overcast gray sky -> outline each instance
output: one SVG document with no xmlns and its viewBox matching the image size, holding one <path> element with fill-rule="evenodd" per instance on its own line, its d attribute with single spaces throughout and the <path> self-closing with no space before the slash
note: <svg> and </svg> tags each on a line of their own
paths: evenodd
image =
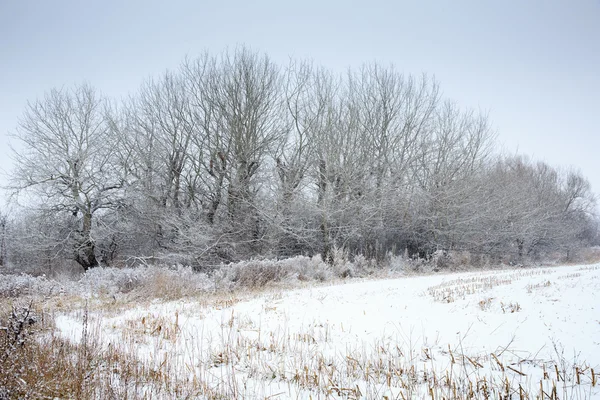
<svg viewBox="0 0 600 400">
<path fill-rule="evenodd" d="M 185 55 L 194 56 L 205 50 L 217 53 L 228 47 L 244 44 L 284 64 L 289 57 L 310 58 L 316 63 L 338 71 L 372 61 L 395 65 L 401 72 L 418 74 L 425 72 L 436 76 L 446 97 L 454 99 L 461 105 L 486 110 L 499 134 L 499 143 L 509 152 L 519 151 L 558 166 L 579 168 L 589 178 L 596 193 L 600 191 L 600 0 L 504 0 L 392 1 L 308 0 L 289 2 L 281 0 L 257 1 L 164 1 L 0 0 L 0 168 L 10 169 L 7 132 L 14 130 L 28 100 L 33 100 L 52 88 L 87 81 L 111 97 L 118 98 L 136 89 L 145 78 L 177 66 Z"/>
</svg>

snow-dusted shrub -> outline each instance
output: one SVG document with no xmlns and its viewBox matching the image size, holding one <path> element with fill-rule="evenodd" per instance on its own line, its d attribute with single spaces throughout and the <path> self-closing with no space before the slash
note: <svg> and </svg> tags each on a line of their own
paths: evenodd
<svg viewBox="0 0 600 400">
<path fill-rule="evenodd" d="M 242 287 L 258 288 L 266 285 L 271 282 L 277 282 L 295 280 L 307 281 L 314 280 L 326 280 L 330 279 L 332 275 L 327 264 L 323 263 L 318 256 L 314 257 L 297 256 L 292 258 L 280 260 L 249 260 L 222 266 L 213 276 L 220 286 L 229 288 Z"/>
<path fill-rule="evenodd" d="M 84 291 L 93 294 L 107 294 L 111 295 L 136 291 L 151 297 L 174 298 L 214 289 L 214 285 L 205 274 L 195 273 L 191 267 L 177 266 L 173 267 L 159 266 L 139 266 L 141 267 L 117 269 L 119 268 L 102 267 L 91 269 L 82 276 L 79 283 Z"/>
<path fill-rule="evenodd" d="M 138 287 L 148 279 L 149 269 L 145 267 L 129 268 L 97 267 L 86 271 L 81 277 L 79 283 L 82 289 L 87 292 L 93 294 L 108 294 L 113 295 L 117 293 L 126 293 Z"/>
<path fill-rule="evenodd" d="M 136 291 L 145 297 L 174 298 L 179 298 L 187 296 L 191 296 L 215 290 L 215 285 L 214 280 L 210 278 L 204 273 L 195 272 L 192 267 L 179 265 L 174 267 L 153 266 L 146 269 L 145 279 Z"/>
<path fill-rule="evenodd" d="M 216 274 L 215 277 L 220 280 L 220 284 L 224 284 L 230 288 L 239 287 L 249 287 L 251 288 L 262 287 L 271 282 L 279 282 L 293 274 L 293 268 L 289 265 L 285 265 L 275 260 L 251 260 L 235 263 L 220 268 L 220 274 Z"/>
<path fill-rule="evenodd" d="M 441 270 L 449 268 L 451 259 L 450 258 L 447 251 L 441 250 L 437 250 L 432 254 L 431 258 L 431 262 L 435 269 Z"/>
<path fill-rule="evenodd" d="M 324 281 L 336 278 L 346 278 L 361 277 L 371 275 L 379 269 L 377 262 L 373 259 L 367 259 L 364 255 L 360 254 L 354 256 L 352 261 L 348 250 L 342 247 L 334 247 L 331 251 L 331 263 L 324 263 L 319 256 L 313 257 L 313 270 L 316 266 L 313 277 L 320 281 Z M 315 259 L 318 259 L 318 263 L 314 264 Z"/>
<path fill-rule="evenodd" d="M 270 282 L 278 282 L 289 276 L 291 273 L 290 269 L 284 268 L 281 264 L 276 261 L 269 260 L 259 261 L 251 260 L 246 262 L 237 264 L 232 270 L 233 274 L 232 279 L 238 286 L 247 287 L 261 287 Z"/>
<path fill-rule="evenodd" d="M 333 261 L 334 262 L 330 263 L 331 271 L 334 277 L 349 278 L 355 276 L 355 272 L 354 267 L 349 261 L 349 255 L 347 250 L 343 248 L 335 246 L 331 251 L 331 256 Z"/>
<path fill-rule="evenodd" d="M 420 273 L 427 273 L 443 271 L 455 271 L 488 267 L 495 264 L 489 255 L 479 253 L 475 253 L 465 250 L 440 250 L 435 251 L 429 258 L 414 258 L 404 259 L 400 257 L 395 257 L 390 263 L 390 269 L 398 269 L 391 266 L 391 263 L 403 264 L 404 268 L 400 267 L 405 270 L 411 270 Z"/>
<path fill-rule="evenodd" d="M 450 268 L 463 268 L 468 267 L 472 265 L 472 259 L 470 251 L 459 251 L 453 250 L 447 252 L 448 263 Z"/>
<path fill-rule="evenodd" d="M 358 276 L 362 276 L 371 275 L 377 271 L 381 269 L 381 265 L 379 265 L 375 259 L 368 259 L 362 255 L 357 255 L 351 263 L 353 272 L 355 274 Z"/>
<path fill-rule="evenodd" d="M 390 271 L 397 272 L 404 272 L 410 269 L 410 261 L 406 251 L 404 255 L 395 255 L 391 252 L 387 254 L 386 259 L 387 266 Z"/>
<path fill-rule="evenodd" d="M 10 274 L 4 275 L 0 273 L 0 297 L 11 297 L 11 298 L 28 295 L 32 295 L 49 296 L 64 292 L 65 288 L 62 284 L 54 280 L 47 279 L 45 276 L 37 276 L 37 277 L 26 274 L 18 274 L 20 275 Z"/>
<path fill-rule="evenodd" d="M 334 250 L 333 264 L 324 263 L 319 255 L 311 257 L 301 256 L 280 260 L 254 260 L 244 261 L 223 266 L 216 271 L 213 276 L 219 287 L 232 289 L 238 287 L 249 287 L 253 288 L 262 287 L 271 282 L 294 281 L 318 281 L 322 282 L 340 278 L 347 278 L 371 275 L 378 268 L 375 260 L 368 260 L 362 256 L 356 256 L 353 262 L 349 262 L 347 253 L 339 249 Z"/>
<path fill-rule="evenodd" d="M 312 257 L 298 256 L 278 261 L 285 269 L 291 271 L 290 277 L 294 278 L 301 281 L 306 281 L 317 280 L 322 281 L 331 279 L 331 273 L 327 264 L 323 262 L 320 256 L 317 255 Z"/>
</svg>

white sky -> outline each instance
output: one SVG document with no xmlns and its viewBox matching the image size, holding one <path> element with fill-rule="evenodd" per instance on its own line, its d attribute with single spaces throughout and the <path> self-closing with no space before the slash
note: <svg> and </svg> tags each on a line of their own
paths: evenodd
<svg viewBox="0 0 600 400">
<path fill-rule="evenodd" d="M 488 111 L 504 150 L 511 152 L 518 151 L 555 165 L 579 168 L 590 181 L 595 192 L 600 193 L 600 53 L 600 0 L 513 0 L 491 1 L 469 0 L 407 1 L 280 1 L 170 1 L 110 0 L 91 2 L 78 0 L 66 1 L 0 0 L 0 169 L 10 169 L 7 133 L 14 130 L 28 100 L 33 100 L 52 88 L 87 81 L 111 97 L 118 98 L 137 89 L 143 79 L 178 65 L 185 55 L 194 56 L 205 50 L 219 54 L 224 48 L 244 44 L 267 54 L 280 63 L 286 63 L 289 57 L 310 58 L 316 63 L 338 71 L 372 61 L 395 65 L 399 71 L 416 74 L 426 72 L 437 77 L 445 95 L 462 105 Z"/>
</svg>

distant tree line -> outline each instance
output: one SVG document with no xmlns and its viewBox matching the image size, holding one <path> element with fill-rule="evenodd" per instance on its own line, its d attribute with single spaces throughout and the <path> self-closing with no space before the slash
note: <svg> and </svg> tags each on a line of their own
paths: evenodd
<svg viewBox="0 0 600 400">
<path fill-rule="evenodd" d="M 89 85 L 55 89 L 28 104 L 15 132 L 15 162 L 10 188 L 22 208 L 9 219 L 2 219 L 2 258 L 14 266 L 38 265 L 50 267 L 72 259 L 85 269 L 103 265 L 129 265 L 137 261 L 178 262 L 201 268 L 252 257 L 283 257 L 320 254 L 330 262 L 336 248 L 380 260 L 390 253 L 426 257 L 439 250 L 463 250 L 492 257 L 533 257 L 552 251 L 568 252 L 597 240 L 594 199 L 588 181 L 577 171 L 565 171 L 519 156 L 502 156 L 494 153 L 495 135 L 485 114 L 463 109 L 441 95 L 438 83 L 431 77 L 406 75 L 374 63 L 340 76 L 309 62 L 293 61 L 283 68 L 266 56 L 241 48 L 234 51 L 184 60 L 178 69 L 147 80 L 135 94 L 120 102 L 106 98 Z"/>
</svg>

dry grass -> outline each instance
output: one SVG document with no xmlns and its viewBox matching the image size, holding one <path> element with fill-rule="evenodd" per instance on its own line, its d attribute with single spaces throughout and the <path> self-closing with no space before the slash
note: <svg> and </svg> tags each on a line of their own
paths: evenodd
<svg viewBox="0 0 600 400">
<path fill-rule="evenodd" d="M 518 280 L 527 277 L 548 274 L 550 270 L 544 269 L 525 269 L 523 270 L 516 270 L 490 275 L 479 275 L 471 277 L 453 279 L 431 287 L 427 289 L 427 293 L 436 301 L 444 303 L 451 303 L 471 295 L 483 293 L 499 286 L 509 285 Z"/>
<path fill-rule="evenodd" d="M 40 313 L 33 305 L 13 309 L 9 315 L 3 315 L 2 319 L 5 324 L 0 331 L 0 399 L 149 399 L 192 398 L 221 399 L 231 398 L 220 389 L 211 387 L 201 380 L 187 378 L 176 373 L 171 364 L 172 360 L 166 357 L 157 364 L 140 360 L 135 353 L 116 343 L 107 346 L 101 343 L 99 333 L 92 324 L 87 313 L 83 315 L 81 340 L 76 342 L 64 339 L 57 335 L 52 326 L 52 320 L 49 315 Z M 145 335 L 153 335 L 161 340 L 172 341 L 177 334 L 177 326 L 169 326 L 159 319 L 141 323 L 145 328 L 136 334 L 141 338 Z"/>
<path fill-rule="evenodd" d="M 51 323 L 48 317 L 30 305 L 25 307 L 16 307 L 7 315 L 2 316 L 4 326 L 0 334 L 0 393 L 4 392 L 4 397 L 9 399 L 26 398 L 90 398 L 98 385 L 95 372 L 99 366 L 95 348 L 91 343 L 75 344 L 62 340 L 53 334 Z"/>
<path fill-rule="evenodd" d="M 537 284 L 528 284 L 527 287 L 527 292 L 530 293 L 531 293 L 536 290 L 544 288 L 548 288 L 552 286 L 552 283 L 548 280 Z"/>
<path fill-rule="evenodd" d="M 348 348 L 342 353 L 327 352 L 331 339 L 330 326 L 314 326 L 302 332 L 267 333 L 249 323 L 245 318 L 234 314 L 222 323 L 222 336 L 212 339 L 206 351 L 182 360 L 170 348 L 188 339 L 179 327 L 178 316 L 156 317 L 150 315 L 124 325 L 125 334 L 120 345 L 102 345 L 93 317 L 85 313 L 81 317 L 82 339 L 76 344 L 52 334 L 52 320 L 43 315 L 44 322 L 26 326 L 20 333 L 27 340 L 14 344 L 7 335 L 1 342 L 0 392 L 7 398 L 124 399 L 158 399 L 181 398 L 222 399 L 267 398 L 275 393 L 275 398 L 387 399 L 429 398 L 434 399 L 533 399 L 585 398 L 597 384 L 597 372 L 585 364 L 535 361 L 544 372 L 542 379 L 534 381 L 528 370 L 532 361 L 505 363 L 501 353 L 479 354 L 464 354 L 458 345 L 444 350 L 429 348 L 414 349 L 410 344 L 384 339 L 375 340 L 369 347 L 375 350 L 367 352 L 360 348 Z M 157 351 L 143 355 L 136 351 L 148 339 Z M 16 320 L 22 319 L 23 310 L 18 310 Z M 253 331 L 255 335 L 244 335 L 243 331 Z M 37 319 L 43 318 L 35 310 Z"/>
<path fill-rule="evenodd" d="M 519 303 L 515 302 L 504 303 L 502 302 L 501 301 L 500 306 L 501 308 L 503 313 L 515 313 L 521 311 L 522 309 Z"/>
<path fill-rule="evenodd" d="M 489 310 L 492 304 L 493 300 L 493 298 L 489 297 L 483 298 L 485 299 L 480 300 L 478 304 L 480 309 L 483 311 L 485 311 Z"/>
<path fill-rule="evenodd" d="M 379 338 L 358 348 L 348 347 L 339 352 L 332 352 L 332 328 L 326 324 L 307 327 L 300 331 L 266 331 L 244 315 L 232 314 L 220 324 L 220 335 L 212 337 L 182 329 L 183 316 L 176 311 L 171 314 L 143 313 L 125 321 L 108 338 L 102 328 L 102 319 L 121 313 L 135 304 L 141 307 L 157 298 L 164 300 L 183 299 L 194 304 L 194 317 L 203 319 L 202 309 L 229 309 L 241 300 L 251 298 L 289 280 L 305 276 L 315 279 L 323 271 L 320 265 L 307 262 L 302 268 L 281 264 L 240 265 L 221 276 L 222 287 L 206 284 L 206 278 L 170 270 L 152 271 L 143 279 L 124 279 L 114 271 L 117 286 L 108 280 L 95 284 L 87 282 L 91 289 L 78 296 L 67 287 L 34 297 L 30 290 L 41 286 L 32 281 L 17 287 L 20 295 L 0 297 L 0 328 L 0 358 L 0 399 L 43 398 L 80 399 L 159 399 L 182 398 L 217 399 L 264 398 L 399 399 L 423 398 L 436 399 L 586 399 L 598 383 L 598 372 L 582 362 L 560 360 L 524 360 L 508 363 L 500 353 L 470 354 L 462 351 L 459 343 L 443 348 L 414 348 L 408 343 L 392 338 Z M 456 279 L 430 288 L 427 293 L 437 301 L 450 302 L 529 276 L 545 274 L 545 270 L 519 270 L 495 275 Z M 82 338 L 72 341 L 59 336 L 50 310 L 72 311 Z M 499 304 L 506 314 L 520 311 L 521 305 L 509 302 Z M 478 306 L 483 310 L 489 309 L 494 299 L 484 296 Z M 541 380 L 529 371 L 534 367 L 544 371 Z M 552 285 L 547 281 L 527 289 L 536 290 Z M 24 303 L 25 298 L 35 298 L 35 303 Z M 275 300 L 279 294 L 274 289 L 270 295 Z M 273 305 L 265 312 L 278 312 Z"/>
</svg>

